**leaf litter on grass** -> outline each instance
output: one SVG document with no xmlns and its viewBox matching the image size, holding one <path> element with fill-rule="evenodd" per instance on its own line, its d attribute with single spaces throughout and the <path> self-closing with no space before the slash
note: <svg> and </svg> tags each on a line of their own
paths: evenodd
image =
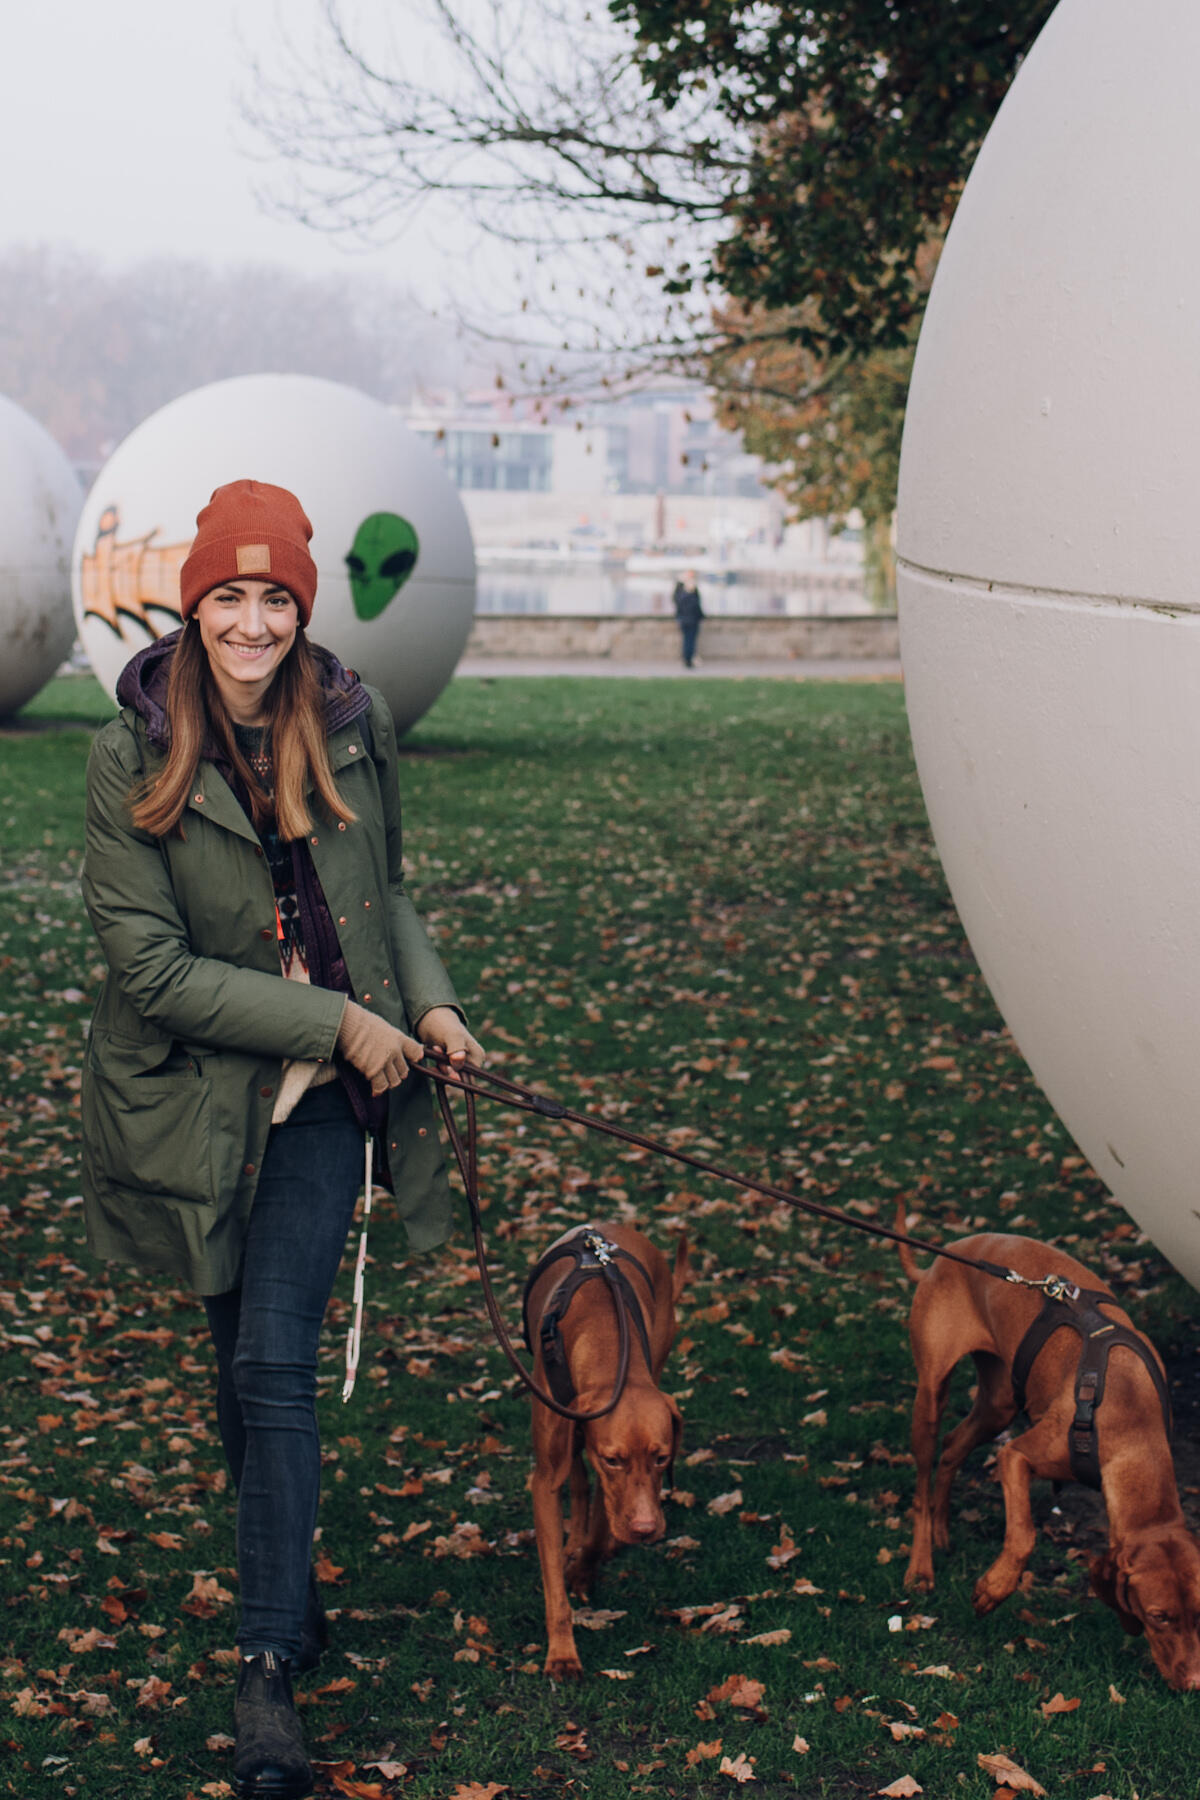
<svg viewBox="0 0 1200 1800">
<path fill-rule="evenodd" d="M 686 1230 L 694 1269 L 665 1383 L 684 1409 L 689 1491 L 667 1506 L 669 1544 L 609 1563 L 592 1599 L 605 1634 L 569 1704 L 590 1760 L 559 1745 L 566 1702 L 542 1678 L 541 1596 L 526 1496 L 528 1409 L 488 1338 L 468 1250 L 409 1260 L 393 1213 L 375 1229 L 360 1394 L 347 1412 L 335 1403 L 348 1290 L 332 1301 L 319 1390 L 325 1466 L 318 1565 L 335 1639 L 303 1709 L 324 1782 L 433 1796 L 493 1782 L 518 1797 L 580 1780 L 598 1797 L 711 1770 L 709 1787 L 782 1783 L 801 1755 L 808 1790 L 850 1796 L 871 1781 L 882 1718 L 913 1729 L 893 1746 L 928 1792 L 1001 1741 L 1063 1774 L 1072 1748 L 1031 1730 L 1033 1695 L 1121 1689 L 1121 1734 L 1149 1740 L 1138 1775 L 1141 1798 L 1174 1792 L 1186 1747 L 1159 1727 L 1156 1679 L 1084 1591 L 1071 1531 L 1050 1519 L 1029 1596 L 1054 1630 L 1052 1655 L 1008 1616 L 976 1623 L 968 1590 L 999 1534 L 989 1475 L 967 1470 L 919 1659 L 886 1620 L 920 1623 L 901 1590 L 908 1508 L 906 1290 L 892 1255 L 653 1159 L 481 1105 L 481 1166 L 490 1253 L 510 1320 L 527 1266 L 570 1223 L 635 1218 L 661 1245 Z M 1186 1334 L 1188 1298 L 1109 1202 L 1035 1091 L 985 992 L 946 897 L 915 786 L 898 689 L 796 689 L 745 683 L 629 691 L 589 683 L 455 684 L 402 752 L 411 885 L 498 1066 L 581 1106 L 784 1185 L 886 1219 L 904 1195 L 914 1226 L 946 1237 L 998 1223 L 1074 1244 L 1097 1271 L 1136 1290 L 1141 1322 Z M 205 1324 L 193 1298 L 132 1271 L 94 1268 L 82 1250 L 78 1200 L 78 1091 L 85 1022 L 100 973 L 77 893 L 84 733 L 46 730 L 0 743 L 0 815 L 12 854 L 0 927 L 0 1049 L 7 1077 L 0 1324 L 8 1404 L 0 1435 L 8 1652 L 2 1665 L 11 1791 L 54 1766 L 65 1789 L 119 1779 L 130 1795 L 175 1795 L 223 1773 L 205 1738 L 228 1733 L 236 1570 L 229 1489 L 216 1438 Z M 720 1755 L 691 1765 L 698 1699 L 733 1681 L 777 1697 L 771 1708 L 701 1700 L 722 1722 Z M 946 1681 L 954 1682 L 956 1731 L 941 1725 Z M 1074 1729 L 1046 1703 L 1037 1728 Z"/>
</svg>

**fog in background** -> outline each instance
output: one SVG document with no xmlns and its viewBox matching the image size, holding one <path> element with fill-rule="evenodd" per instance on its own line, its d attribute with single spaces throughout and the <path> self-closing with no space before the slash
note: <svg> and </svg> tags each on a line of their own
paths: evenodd
<svg viewBox="0 0 1200 1800">
<path fill-rule="evenodd" d="M 349 382 L 389 402 L 407 400 L 416 386 L 489 379 L 497 359 L 460 341 L 449 318 L 434 318 L 450 282 L 473 280 L 459 262 L 470 241 L 451 208 L 428 211 L 391 244 L 368 251 L 274 214 L 260 199 L 273 177 L 250 125 L 255 64 L 269 70 L 286 47 L 304 47 L 312 33 L 318 0 L 104 0 L 40 0 L 37 6 L 7 9 L 0 69 L 0 151 L 4 200 L 0 213 L 0 392 L 34 414 L 84 469 L 99 462 L 142 419 L 172 398 L 208 381 L 251 371 L 292 370 Z"/>
<path fill-rule="evenodd" d="M 112 267 L 94 255 L 58 247 L 0 250 L 0 391 L 41 421 L 83 471 L 103 460 L 135 426 L 169 400 L 207 382 L 239 374 L 277 371 L 310 374 L 347 382 L 387 402 L 406 402 L 418 387 L 462 379 L 465 353 L 452 328 L 432 318 L 412 300 L 367 270 L 311 275 L 281 266 L 210 264 L 173 257 Z"/>
</svg>

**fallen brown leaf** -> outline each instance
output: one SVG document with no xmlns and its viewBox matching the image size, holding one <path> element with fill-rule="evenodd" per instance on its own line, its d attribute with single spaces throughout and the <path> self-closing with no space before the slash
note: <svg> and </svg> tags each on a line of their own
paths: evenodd
<svg viewBox="0 0 1200 1800">
<path fill-rule="evenodd" d="M 1005 1785 L 1014 1791 L 1031 1793 L 1037 1796 L 1045 1796 L 1047 1791 L 1030 1775 L 1003 1753 L 986 1754 L 981 1752 L 977 1757 L 977 1764 L 1000 1784 Z"/>
<path fill-rule="evenodd" d="M 721 1754 L 723 1741 L 719 1738 L 710 1742 L 700 1742 L 685 1753 L 685 1761 L 688 1766 L 694 1766 L 704 1760 L 711 1759 Z"/>
<path fill-rule="evenodd" d="M 757 1708 L 764 1692 L 764 1683 L 739 1675 L 732 1675 L 709 1692 L 706 1698 L 711 1702 L 729 1701 L 732 1705 L 749 1709 Z"/>
</svg>

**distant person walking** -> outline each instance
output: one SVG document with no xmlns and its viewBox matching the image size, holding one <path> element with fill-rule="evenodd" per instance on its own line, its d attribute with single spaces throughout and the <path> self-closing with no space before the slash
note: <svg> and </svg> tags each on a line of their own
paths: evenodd
<svg viewBox="0 0 1200 1800">
<path fill-rule="evenodd" d="M 676 584 L 673 593 L 673 603 L 676 618 L 680 628 L 682 644 L 682 660 L 686 668 L 692 668 L 696 659 L 696 648 L 700 625 L 704 616 L 694 570 L 688 569 Z"/>
</svg>

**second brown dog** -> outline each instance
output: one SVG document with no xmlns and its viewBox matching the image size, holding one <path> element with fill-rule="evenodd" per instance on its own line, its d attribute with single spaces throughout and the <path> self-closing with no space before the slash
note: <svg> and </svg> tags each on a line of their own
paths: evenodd
<svg viewBox="0 0 1200 1800">
<path fill-rule="evenodd" d="M 909 1322 L 918 1382 L 912 1421 L 912 1445 L 917 1471 L 912 1550 L 904 1585 L 926 1591 L 934 1586 L 933 1547 L 947 1547 L 950 1491 L 956 1472 L 973 1448 L 1000 1435 L 1018 1414 L 1010 1372 L 1017 1349 L 1042 1306 L 1041 1294 L 940 1258 L 921 1275 L 910 1247 L 900 1246 L 901 1264 L 918 1285 Z M 1108 1516 L 1110 1549 L 1090 1562 L 1092 1590 L 1117 1612 L 1126 1631 L 1145 1634 L 1155 1665 L 1174 1689 L 1200 1690 L 1200 1550 L 1182 1515 L 1162 1408 L 1152 1377 L 1137 1353 L 1117 1341 L 1112 1349 L 1104 1398 L 1095 1415 L 1102 1488 Z M 1014 1592 L 1035 1544 L 1029 1485 L 1034 1476 L 1062 1483 L 1073 1479 L 1068 1436 L 1073 1419 L 1080 1341 L 1074 1330 L 1058 1330 L 1047 1340 L 1029 1372 L 1026 1406 L 1031 1426 L 998 1450 L 998 1471 L 1007 1513 L 1002 1552 L 975 1585 L 975 1611 L 987 1613 Z M 1103 1287 L 1084 1265 L 1047 1244 L 1018 1235 L 986 1234 L 958 1240 L 947 1247 L 968 1258 L 989 1260 L 1035 1280 L 1055 1273 L 1084 1290 Z M 979 1385 L 970 1414 L 947 1436 L 931 1487 L 940 1423 L 953 1367 L 969 1354 L 975 1361 Z M 1134 1329 L 1120 1304 L 1105 1302 L 1105 1318 Z M 1158 1363 L 1162 1361 L 1142 1333 L 1138 1334 Z"/>
<path fill-rule="evenodd" d="M 638 1332 L 631 1322 L 629 1371 L 617 1406 L 604 1417 L 581 1425 L 558 1416 L 536 1398 L 531 1402 L 535 1466 L 531 1484 L 536 1537 L 544 1591 L 548 1644 L 544 1672 L 553 1679 L 578 1678 L 584 1672 L 575 1645 L 567 1588 L 585 1597 L 599 1563 L 619 1546 L 657 1542 L 663 1534 L 662 1481 L 679 1447 L 682 1417 L 674 1401 L 660 1390 L 657 1383 L 675 1334 L 675 1305 L 687 1275 L 687 1239 L 679 1239 L 673 1266 L 642 1234 L 626 1224 L 607 1223 L 589 1228 L 625 1253 L 619 1263 L 641 1307 L 650 1352 L 648 1362 Z M 611 1396 L 618 1368 L 619 1330 L 608 1283 L 600 1278 L 585 1281 L 573 1294 L 558 1328 L 577 1411 L 601 1409 Z M 564 1276 L 563 1261 L 549 1265 L 528 1290 L 526 1308 L 538 1382 L 548 1384 L 540 1336 L 543 1318 Z M 561 1489 L 570 1478 L 570 1531 L 565 1547 Z M 551 1246 L 551 1251 L 577 1234 L 571 1231 Z M 597 1478 L 592 1492 L 587 1462 Z"/>
</svg>

